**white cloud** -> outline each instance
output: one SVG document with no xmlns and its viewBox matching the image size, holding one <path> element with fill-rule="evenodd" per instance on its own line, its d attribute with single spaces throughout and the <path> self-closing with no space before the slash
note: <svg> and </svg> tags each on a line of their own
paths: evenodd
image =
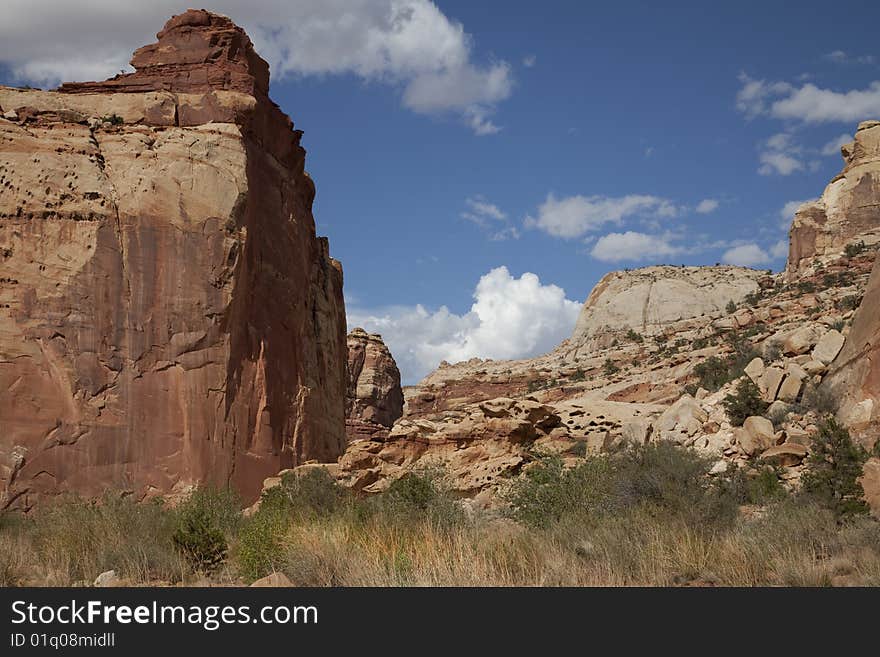
<svg viewBox="0 0 880 657">
<path fill-rule="evenodd" d="M 831 61 L 838 64 L 861 64 L 868 65 L 873 64 L 876 60 L 873 55 L 853 55 L 841 50 L 836 50 L 823 55 L 824 59 Z"/>
<path fill-rule="evenodd" d="M 770 254 L 773 258 L 777 259 L 782 258 L 787 258 L 789 250 L 789 242 L 786 240 L 780 240 L 771 247 Z"/>
<path fill-rule="evenodd" d="M 750 267 L 768 263 L 771 259 L 770 255 L 763 249 L 755 243 L 751 243 L 738 246 L 730 249 L 725 252 L 722 257 L 723 262 L 729 264 Z"/>
<path fill-rule="evenodd" d="M 607 262 L 634 261 L 639 261 L 647 259 L 681 254 L 685 252 L 684 248 L 671 244 L 669 236 L 661 236 L 632 231 L 628 231 L 624 233 L 610 233 L 599 238 L 593 247 L 590 253 L 596 259 Z"/>
<path fill-rule="evenodd" d="M 528 216 L 525 220 L 526 227 L 537 228 L 553 236 L 567 239 L 580 237 L 588 232 L 596 230 L 607 223 L 620 224 L 624 219 L 635 216 L 642 216 L 666 218 L 676 216 L 680 210 L 670 200 L 650 195 L 629 195 L 621 197 L 593 196 L 578 195 L 560 198 L 551 193 L 538 208 L 538 218 Z"/>
<path fill-rule="evenodd" d="M 781 222 L 780 227 L 785 230 L 788 230 L 793 220 L 795 214 L 799 207 L 805 203 L 812 201 L 813 199 L 806 199 L 787 202 L 780 211 Z"/>
<path fill-rule="evenodd" d="M 745 73 L 740 73 L 738 78 L 742 85 L 737 94 L 736 100 L 737 108 L 749 118 L 753 118 L 767 112 L 767 103 L 773 97 L 789 92 L 793 89 L 790 84 L 782 82 L 768 82 L 751 78 Z"/>
<path fill-rule="evenodd" d="M 769 82 L 754 79 L 743 73 L 738 77 L 742 85 L 737 95 L 737 106 L 749 119 L 762 114 L 780 119 L 797 120 L 807 123 L 857 122 L 880 114 L 880 81 L 874 81 L 865 88 L 840 91 L 820 88 L 810 82 L 798 87 L 785 82 Z"/>
<path fill-rule="evenodd" d="M 473 294 L 474 302 L 469 312 L 461 315 L 450 312 L 446 306 L 432 312 L 421 305 L 391 307 L 374 310 L 350 308 L 348 312 L 348 327 L 362 326 L 368 331 L 381 333 L 399 366 L 405 382 L 415 382 L 437 367 L 441 360 L 456 362 L 474 357 L 502 359 L 528 357 L 547 352 L 570 335 L 582 305 L 566 298 L 564 290 L 552 284 L 544 285 L 534 273 L 526 273 L 515 279 L 504 266 L 493 269 L 481 277 Z"/>
<path fill-rule="evenodd" d="M 718 200 L 714 199 L 703 199 L 696 205 L 695 211 L 700 214 L 708 214 L 714 212 L 718 208 L 720 204 Z"/>
<path fill-rule="evenodd" d="M 490 240 L 499 241 L 510 239 L 518 239 L 520 235 L 519 229 L 508 224 L 508 215 L 495 204 L 489 201 L 481 195 L 476 195 L 465 200 L 466 209 L 460 213 L 461 217 L 475 224 L 487 232 Z"/>
<path fill-rule="evenodd" d="M 802 159 L 803 149 L 793 142 L 791 135 L 787 133 L 779 133 L 772 136 L 762 144 L 759 156 L 760 166 L 757 172 L 762 175 L 769 175 L 776 174 L 787 176 L 797 171 L 804 170 L 806 166 Z"/>
<path fill-rule="evenodd" d="M 841 148 L 842 146 L 853 141 L 852 135 L 845 133 L 826 143 L 821 149 L 822 155 L 829 156 L 836 155 L 840 156 Z"/>
<path fill-rule="evenodd" d="M 529 55 L 523 58 L 523 65 L 528 68 L 534 67 L 536 63 L 536 55 Z"/>
<path fill-rule="evenodd" d="M 455 113 L 479 135 L 496 133 L 500 128 L 490 119 L 498 103 L 508 98 L 514 88 L 510 66 L 502 61 L 480 64 L 473 59 L 473 40 L 460 23 L 449 18 L 430 0 L 254 0 L 245 4 L 237 0 L 213 0 L 211 10 L 228 15 L 247 30 L 260 54 L 270 63 L 274 81 L 286 76 L 353 74 L 366 81 L 383 83 L 401 90 L 405 107 L 422 114 Z M 154 41 L 154 35 L 171 15 L 182 11 L 180 0 L 155 0 L 138 3 L 122 3 L 117 0 L 5 0 L 0 6 L 0 59 L 19 80 L 50 86 L 64 80 L 104 79 L 126 68 L 133 49 Z"/>
</svg>

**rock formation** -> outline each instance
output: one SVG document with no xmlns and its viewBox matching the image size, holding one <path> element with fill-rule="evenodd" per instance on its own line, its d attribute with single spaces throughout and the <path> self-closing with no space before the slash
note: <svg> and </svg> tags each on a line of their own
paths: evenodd
<svg viewBox="0 0 880 657">
<path fill-rule="evenodd" d="M 787 281 L 796 280 L 806 269 L 843 253 L 847 245 L 855 245 L 861 242 L 868 246 L 880 242 L 880 139 L 880 121 L 872 120 L 859 124 L 854 141 L 843 146 L 841 150 L 845 163 L 843 171 L 830 182 L 819 200 L 803 204 L 797 211 L 790 232 L 790 244 L 786 275 Z"/>
<path fill-rule="evenodd" d="M 825 385 L 830 392 L 839 398 L 841 404 L 839 412 L 840 418 L 862 441 L 870 449 L 880 437 L 880 257 L 875 264 L 860 305 L 853 319 L 851 332 L 838 356 L 830 365 L 831 373 Z"/>
<path fill-rule="evenodd" d="M 629 271 L 615 271 L 604 276 L 594 288 L 583 306 L 571 339 L 572 344 L 586 344 L 591 348 L 597 345 L 595 341 L 604 337 L 607 343 L 630 329 L 642 334 L 653 335 L 661 331 L 674 322 L 713 315 L 723 311 L 729 302 L 738 303 L 748 295 L 759 290 L 758 281 L 764 274 L 755 270 L 734 266 L 696 267 L 653 266 Z"/>
<path fill-rule="evenodd" d="M 355 328 L 347 337 L 348 356 L 346 398 L 346 427 L 349 440 L 387 434 L 388 430 L 403 413 L 404 399 L 400 381 L 400 373 L 390 352 L 378 334 L 369 334 L 360 328 Z"/>
<path fill-rule="evenodd" d="M 268 98 L 268 66 L 255 52 L 246 34 L 225 17 L 193 9 L 168 21 L 155 44 L 139 49 L 131 61 L 137 72 L 102 82 L 63 85 L 56 93 L 0 87 L 0 439 L 0 505 L 28 508 L 42 495 L 66 490 L 94 496 L 107 489 L 126 489 L 139 496 L 177 491 L 199 482 L 233 483 L 247 497 L 255 497 L 265 476 L 311 459 L 333 460 L 344 450 L 345 328 L 341 266 L 329 256 L 327 239 L 316 237 L 311 207 L 316 189 L 304 169 L 305 152 L 289 118 Z"/>
</svg>

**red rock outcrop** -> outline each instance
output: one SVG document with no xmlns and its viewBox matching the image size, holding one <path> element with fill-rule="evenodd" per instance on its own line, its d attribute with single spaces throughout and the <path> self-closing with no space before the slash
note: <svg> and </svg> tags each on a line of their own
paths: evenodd
<svg viewBox="0 0 880 657">
<path fill-rule="evenodd" d="M 385 436 L 394 423 L 403 413 L 404 400 L 400 379 L 400 373 L 390 352 L 378 334 L 369 334 L 360 328 L 356 328 L 347 336 L 348 357 L 346 399 L 346 426 L 349 440 Z"/>
<path fill-rule="evenodd" d="M 843 171 L 830 182 L 819 199 L 804 204 L 797 210 L 790 232 L 789 254 L 786 270 L 786 280 L 794 281 L 817 262 L 825 262 L 841 255 L 847 246 L 864 242 L 867 246 L 880 242 L 880 205 L 876 202 L 880 196 L 880 121 L 872 120 L 859 123 L 854 141 L 842 147 L 841 152 L 845 162 Z"/>
<path fill-rule="evenodd" d="M 344 414 L 346 347 L 341 265 L 330 257 L 327 239 L 317 237 L 311 208 L 316 188 L 304 170 L 305 152 L 289 118 L 268 98 L 268 66 L 254 51 L 246 34 L 225 17 L 192 10 L 168 21 L 156 44 L 137 50 L 132 62 L 138 72 L 102 82 L 64 85 L 58 93 L 0 88 L 0 244 L 0 506 L 29 508 L 42 496 L 68 490 L 94 496 L 107 489 L 127 489 L 137 496 L 173 492 L 199 482 L 232 483 L 249 499 L 258 496 L 264 477 L 311 459 L 334 460 L 346 445 Z"/>
</svg>

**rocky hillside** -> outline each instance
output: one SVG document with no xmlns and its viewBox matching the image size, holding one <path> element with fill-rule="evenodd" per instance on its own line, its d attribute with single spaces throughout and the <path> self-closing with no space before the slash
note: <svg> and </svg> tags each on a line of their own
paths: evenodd
<svg viewBox="0 0 880 657">
<path fill-rule="evenodd" d="M 316 237 L 311 208 L 316 188 L 304 170 L 305 152 L 289 118 L 268 98 L 269 66 L 255 52 L 247 35 L 224 16 L 192 10 L 170 19 L 153 44 L 137 50 L 131 62 L 137 72 L 102 82 L 65 84 L 56 92 L 0 88 L 0 506 L 29 508 L 42 495 L 72 490 L 89 496 L 119 488 L 140 496 L 179 491 L 197 482 L 232 483 L 247 497 L 255 497 L 265 476 L 311 459 L 334 460 L 346 446 L 344 415 L 346 346 L 341 266 L 329 256 L 327 239 Z"/>
<path fill-rule="evenodd" d="M 880 274 L 870 275 L 877 256 L 875 235 L 880 229 L 880 195 L 875 166 L 880 123 L 862 123 L 853 144 L 843 148 L 846 167 L 820 201 L 801 207 L 791 230 L 793 260 L 782 274 L 731 267 L 654 267 L 607 274 L 590 294 L 572 337 L 544 357 L 515 361 L 479 360 L 443 366 L 406 391 L 406 410 L 385 437 L 354 441 L 332 470 L 347 485 L 369 492 L 380 491 L 409 470 L 440 465 L 448 472 L 452 488 L 480 504 L 491 503 L 493 490 L 541 454 L 558 453 L 571 465 L 588 454 L 615 450 L 627 444 L 666 439 L 692 448 L 715 460 L 714 473 L 740 466 L 751 472 L 756 462 L 776 464 L 789 486 L 796 486 L 822 414 L 839 406 L 841 418 L 868 449 L 877 439 L 876 405 L 880 391 L 877 346 Z M 750 380 L 765 411 L 733 419 L 723 400 Z M 870 460 L 865 470 L 865 494 L 880 511 L 880 461 Z M 807 229 L 806 217 L 813 217 L 814 229 Z M 815 220 L 821 206 L 824 219 Z"/>
</svg>

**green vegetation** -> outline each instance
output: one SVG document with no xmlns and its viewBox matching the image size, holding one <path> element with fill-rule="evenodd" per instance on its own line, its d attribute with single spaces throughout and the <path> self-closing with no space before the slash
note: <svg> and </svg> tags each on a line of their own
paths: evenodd
<svg viewBox="0 0 880 657">
<path fill-rule="evenodd" d="M 737 309 L 737 304 L 732 300 L 731 300 L 727 303 L 726 307 L 726 311 L 729 315 L 730 314 L 734 313 Z"/>
<path fill-rule="evenodd" d="M 611 358 L 607 358 L 603 365 L 603 369 L 604 373 L 608 376 L 612 376 L 620 371 L 620 369 L 614 362 Z"/>
<path fill-rule="evenodd" d="M 848 431 L 832 417 L 828 417 L 822 424 L 819 432 L 813 441 L 807 461 L 808 468 L 803 478 L 803 491 L 839 517 L 849 516 L 867 513 L 868 508 L 863 498 L 864 492 L 859 481 L 864 463 L 868 458 L 868 453 L 859 445 L 853 442 Z"/>
<path fill-rule="evenodd" d="M 849 295 L 839 300 L 836 304 L 837 308 L 842 311 L 855 310 L 860 306 L 862 299 L 861 295 Z"/>
<path fill-rule="evenodd" d="M 631 327 L 627 332 L 626 336 L 630 341 L 641 344 L 644 340 L 643 336 L 635 331 Z"/>
<path fill-rule="evenodd" d="M 761 397 L 760 391 L 751 379 L 744 377 L 738 383 L 734 393 L 726 395 L 722 402 L 732 426 L 741 426 L 748 417 L 764 415 L 769 405 Z"/>
<path fill-rule="evenodd" d="M 743 336 L 730 330 L 726 336 L 730 353 L 724 357 L 713 356 L 695 366 L 694 373 L 698 379 L 698 385 L 712 392 L 716 391 L 725 384 L 742 376 L 745 366 L 759 354 L 752 344 Z"/>
<path fill-rule="evenodd" d="M 848 258 L 852 258 L 857 256 L 865 251 L 867 247 L 863 241 L 858 241 L 860 242 L 847 244 L 845 247 L 845 254 Z"/>
<path fill-rule="evenodd" d="M 102 122 L 106 122 L 112 125 L 120 125 L 124 123 L 124 119 L 116 114 L 114 114 L 102 117 Z"/>
</svg>

